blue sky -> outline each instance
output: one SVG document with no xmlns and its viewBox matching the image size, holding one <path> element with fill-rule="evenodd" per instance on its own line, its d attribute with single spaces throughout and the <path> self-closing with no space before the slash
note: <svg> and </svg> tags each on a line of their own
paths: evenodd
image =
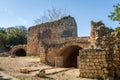
<svg viewBox="0 0 120 80">
<path fill-rule="evenodd" d="M 90 30 L 90 22 L 91 20 L 96 21 L 102 20 L 105 24 L 105 25 L 109 27 L 114 28 L 119 25 L 116 23 L 118 22 L 111 21 L 108 17 L 108 16 L 114 9 L 113 10 L 113 5 L 118 3 L 120 0 L 0 0 L 0 27 L 10 27 L 19 25 L 23 25 L 29 28 L 29 27 L 34 25 L 34 20 L 38 18 L 43 15 L 44 11 L 45 11 L 53 7 L 57 8 L 58 9 L 66 9 L 70 15 L 74 17 L 77 23 L 78 29 L 78 35 L 81 36 L 89 36 Z"/>
</svg>

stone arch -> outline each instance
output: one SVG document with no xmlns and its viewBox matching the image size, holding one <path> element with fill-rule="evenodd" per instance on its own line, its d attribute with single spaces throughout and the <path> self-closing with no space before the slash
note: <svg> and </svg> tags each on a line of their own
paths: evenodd
<svg viewBox="0 0 120 80">
<path fill-rule="evenodd" d="M 16 50 L 12 53 L 16 56 L 26 56 L 26 51 L 22 48 L 20 48 Z"/>
<path fill-rule="evenodd" d="M 26 45 L 17 45 L 19 46 L 14 46 L 10 51 L 11 56 L 12 55 L 19 56 L 26 56 L 27 55 L 26 50 Z"/>
<path fill-rule="evenodd" d="M 57 57 L 63 57 L 63 67 L 70 68 L 68 67 L 73 67 L 77 68 L 78 66 L 77 58 L 79 55 L 79 50 L 80 50 L 83 48 L 78 45 L 68 45 L 70 46 L 66 46 L 60 49 L 57 55 Z"/>
</svg>

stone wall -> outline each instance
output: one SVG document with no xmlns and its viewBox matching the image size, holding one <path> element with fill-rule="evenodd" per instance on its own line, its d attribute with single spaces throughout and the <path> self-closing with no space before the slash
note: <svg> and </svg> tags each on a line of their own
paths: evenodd
<svg viewBox="0 0 120 80">
<path fill-rule="evenodd" d="M 107 65 L 106 56 L 106 52 L 102 50 L 93 50 L 89 49 L 91 50 L 86 50 L 80 51 L 79 56 L 79 61 L 80 75 L 82 77 L 90 78 L 94 78 L 98 77 L 105 76 L 109 73 L 108 72 L 106 69 Z"/>
<path fill-rule="evenodd" d="M 63 64 L 63 57 L 61 56 L 57 57 L 55 57 L 55 67 L 64 67 Z"/>
<path fill-rule="evenodd" d="M 30 27 L 28 31 L 28 38 L 27 43 L 28 41 L 27 46 L 27 53 L 30 55 L 39 55 L 39 52 L 38 51 L 44 46 L 41 46 L 42 41 L 47 40 L 51 40 L 58 39 L 58 40 L 62 38 L 73 37 L 77 37 L 77 26 L 75 21 L 73 17 L 67 16 L 69 17 L 65 17 L 57 21 L 52 22 L 42 23 L 42 24 Z M 40 49 L 38 48 L 41 47 Z"/>
<path fill-rule="evenodd" d="M 108 54 L 105 50 L 97 49 L 87 49 L 85 50 L 81 50 L 79 53 L 79 63 L 80 73 L 80 77 L 91 78 L 96 78 L 111 77 L 119 77 L 120 75 L 120 66 L 119 68 L 120 64 L 120 54 Z"/>
<path fill-rule="evenodd" d="M 62 51 L 62 50 L 66 49 L 67 51 L 66 47 L 72 46 L 76 46 L 75 45 L 80 47 L 83 48 L 88 48 L 90 44 L 89 39 L 89 37 L 82 37 L 76 38 L 78 37 L 75 38 L 72 37 L 68 38 L 62 38 L 58 40 L 59 39 L 50 40 L 46 40 L 41 42 L 39 45 L 42 45 L 44 47 L 39 47 L 40 58 L 41 62 L 48 62 L 52 65 L 55 65 L 55 57 L 59 55 Z"/>
</svg>

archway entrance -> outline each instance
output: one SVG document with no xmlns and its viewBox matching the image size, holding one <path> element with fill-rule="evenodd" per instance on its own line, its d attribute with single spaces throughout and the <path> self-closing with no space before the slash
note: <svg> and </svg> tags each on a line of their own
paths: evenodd
<svg viewBox="0 0 120 80">
<path fill-rule="evenodd" d="M 77 46 L 70 46 L 65 48 L 61 51 L 61 55 L 59 55 L 63 57 L 63 66 L 67 68 L 72 67 L 78 68 L 77 67 L 77 56 L 79 56 L 79 50 L 82 49 L 81 47 Z"/>
<path fill-rule="evenodd" d="M 14 55 L 19 56 L 26 56 L 26 51 L 23 49 L 19 49 L 15 51 L 14 54 Z"/>
</svg>

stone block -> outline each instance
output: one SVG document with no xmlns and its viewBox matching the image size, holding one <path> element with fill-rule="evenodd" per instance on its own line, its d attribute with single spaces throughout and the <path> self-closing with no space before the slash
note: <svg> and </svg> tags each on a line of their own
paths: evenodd
<svg viewBox="0 0 120 80">
<path fill-rule="evenodd" d="M 57 57 L 55 57 L 55 67 L 63 67 L 63 57 L 61 56 Z"/>
<path fill-rule="evenodd" d="M 21 68 L 20 71 L 20 73 L 29 73 L 29 70 L 26 68 Z"/>
</svg>

